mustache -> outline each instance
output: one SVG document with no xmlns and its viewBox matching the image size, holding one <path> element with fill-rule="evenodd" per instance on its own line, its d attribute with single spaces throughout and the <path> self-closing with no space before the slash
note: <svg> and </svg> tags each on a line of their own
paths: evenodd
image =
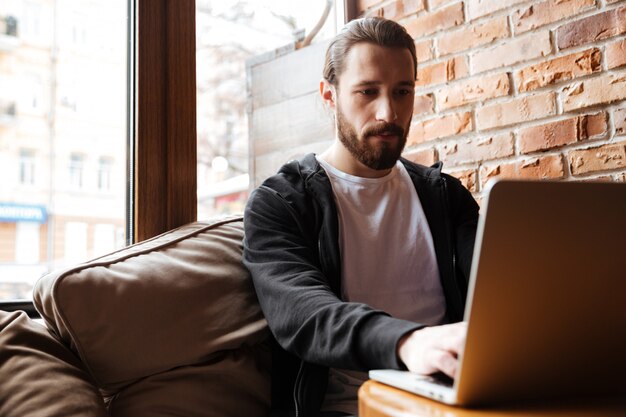
<svg viewBox="0 0 626 417">
<path fill-rule="evenodd" d="M 364 133 L 365 137 L 371 136 L 384 135 L 395 135 L 401 138 L 404 136 L 404 130 L 401 126 L 391 123 L 382 123 L 375 126 L 368 128 Z"/>
</svg>

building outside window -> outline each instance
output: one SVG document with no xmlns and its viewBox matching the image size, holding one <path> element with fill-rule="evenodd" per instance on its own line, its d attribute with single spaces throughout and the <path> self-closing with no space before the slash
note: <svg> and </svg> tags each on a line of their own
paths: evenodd
<svg viewBox="0 0 626 417">
<path fill-rule="evenodd" d="M 128 13 L 132 0 L 12 0 L 0 2 L 0 36 L 0 163 L 0 169 L 13 169 L 0 186 L 0 209 L 12 214 L 0 218 L 0 298 L 31 298 L 29 288 L 43 273 L 97 256 L 112 248 L 117 249 L 125 244 L 128 92 Z M 226 211 L 241 211 L 248 193 L 248 141 L 246 111 L 247 103 L 245 61 L 301 40 L 317 22 L 327 1 L 295 2 L 284 0 L 255 0 L 233 1 L 197 0 L 197 143 L 199 172 L 198 211 L 200 219 Z M 18 247 L 39 247 L 36 265 L 17 263 Z M 37 235 L 33 225 L 20 225 L 30 211 L 40 212 Z M 316 41 L 334 35 L 335 23 L 322 29 Z M 33 151 L 21 158 L 21 150 Z M 20 160 L 19 173 L 15 166 L 15 160 Z M 21 252 L 19 259 L 25 260 L 26 254 Z M 21 187 L 36 183 L 37 187 Z"/>
<path fill-rule="evenodd" d="M 100 157 L 99 161 L 98 176 L 98 189 L 101 191 L 110 191 L 112 184 L 111 180 L 113 165 L 113 159 L 108 157 Z"/>
<path fill-rule="evenodd" d="M 35 155 L 34 151 L 30 150 L 26 150 L 22 149 L 19 155 L 19 183 L 22 185 L 33 185 L 35 182 Z"/>
<path fill-rule="evenodd" d="M 80 154 L 74 154 L 76 153 L 70 155 L 69 166 L 69 183 L 71 188 L 75 189 L 79 189 L 83 188 L 84 182 L 84 156 Z"/>
<path fill-rule="evenodd" d="M 37 264 L 40 259 L 39 240 L 40 242 L 40 224 L 35 222 L 29 222 L 21 221 L 16 223 L 15 256 L 15 262 L 18 264 Z"/>
<path fill-rule="evenodd" d="M 42 274 L 68 265 L 72 262 L 82 262 L 125 245 L 126 209 L 126 180 L 128 73 L 128 20 L 129 0 L 90 0 L 86 2 L 71 0 L 0 0 L 0 168 L 3 180 L 0 184 L 0 300 L 11 298 L 31 298 L 32 286 Z M 97 187 L 106 192 L 93 192 Z"/>
<path fill-rule="evenodd" d="M 68 222 L 65 224 L 64 249 L 64 260 L 66 264 L 71 264 L 81 262 L 86 260 L 88 255 L 87 244 L 87 223 L 81 222 Z"/>
<path fill-rule="evenodd" d="M 36 39 L 40 37 L 42 33 L 42 12 L 43 6 L 42 2 L 28 1 L 23 1 L 23 9 L 22 30 L 21 35 L 28 39 Z"/>
<path fill-rule="evenodd" d="M 97 254 L 104 254 L 112 252 L 116 249 L 116 234 L 115 225 L 111 224 L 96 224 L 94 228 L 93 237 L 93 252 Z"/>
</svg>

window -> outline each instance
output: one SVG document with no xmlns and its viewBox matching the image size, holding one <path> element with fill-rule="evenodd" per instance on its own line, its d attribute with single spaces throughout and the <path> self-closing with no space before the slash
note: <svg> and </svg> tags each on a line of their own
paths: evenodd
<svg viewBox="0 0 626 417">
<path fill-rule="evenodd" d="M 65 224 L 64 246 L 63 250 L 64 254 L 64 264 L 69 265 L 80 262 L 86 261 L 88 257 L 87 244 L 87 224 L 82 222 L 69 222 Z"/>
<path fill-rule="evenodd" d="M 102 157 L 99 159 L 98 180 L 98 189 L 102 191 L 107 191 L 111 190 L 111 179 L 113 164 L 113 159 L 108 157 Z"/>
<path fill-rule="evenodd" d="M 69 167 L 69 183 L 71 188 L 75 189 L 79 189 L 83 188 L 84 161 L 84 156 L 79 154 L 73 154 L 70 156 Z"/>
<path fill-rule="evenodd" d="M 18 264 L 37 264 L 39 260 L 40 230 L 40 224 L 38 223 L 21 221 L 16 223 L 16 237 L 15 262 Z"/>
<path fill-rule="evenodd" d="M 3 180 L 0 186 L 0 300 L 7 297 L 30 298 L 33 284 L 40 275 L 73 262 L 83 262 L 100 251 L 110 251 L 125 245 L 127 209 L 126 170 L 129 131 L 127 105 L 129 98 L 128 37 L 129 0 L 54 1 L 46 0 L 0 0 L 0 147 L 0 168 Z"/>
<path fill-rule="evenodd" d="M 248 170 L 248 126 L 246 106 L 254 104 L 248 102 L 246 87 L 246 61 L 265 53 L 296 42 L 302 42 L 311 34 L 318 21 L 324 21 L 321 29 L 312 40 L 316 42 L 330 38 L 337 32 L 337 19 L 342 19 L 343 2 L 328 2 L 324 0 L 316 0 L 304 2 L 267 0 L 198 0 L 196 12 L 197 72 L 197 133 L 198 217 L 202 219 L 221 214 L 242 212 L 248 196 L 249 181 Z"/>
<path fill-rule="evenodd" d="M 42 6 L 41 2 L 25 1 L 23 4 L 23 20 L 21 31 L 21 35 L 27 39 L 36 39 L 40 37 L 42 33 Z"/>
<path fill-rule="evenodd" d="M 85 47 L 87 43 L 88 31 L 86 26 L 88 21 L 88 15 L 78 12 L 74 12 L 72 21 L 73 23 L 71 27 L 71 40 L 73 45 L 78 48 Z"/>
<path fill-rule="evenodd" d="M 35 182 L 35 161 L 34 152 L 31 150 L 27 150 L 21 149 L 19 155 L 19 183 L 22 185 L 33 185 Z"/>
<path fill-rule="evenodd" d="M 111 252 L 116 249 L 116 234 L 115 225 L 111 224 L 96 224 L 94 228 L 94 233 L 93 252 L 92 256 L 95 257 L 99 256 L 104 255 Z"/>
<path fill-rule="evenodd" d="M 52 2 L 45 0 L 13 0 L 9 2 L 0 1 L 0 16 L 17 16 L 16 31 L 23 40 L 25 3 L 38 5 L 40 36 L 36 51 L 27 41 L 12 48 L 0 49 L 0 60 L 8 65 L 0 66 L 0 82 L 19 79 L 21 73 L 40 73 L 44 92 L 42 110 L 25 118 L 20 111 L 10 110 L 17 120 L 6 122 L 0 116 L 0 161 L 16 161 L 18 151 L 6 144 L 19 143 L 37 151 L 37 175 L 43 180 L 41 193 L 15 192 L 15 184 L 3 183 L 0 189 L 0 203 L 22 204 L 26 201 L 41 207 L 44 218 L 40 226 L 40 260 L 38 272 L 17 273 L 13 265 L 0 265 L 1 277 L 15 281 L 8 286 L 0 282 L 0 297 L 30 298 L 30 291 L 13 291 L 24 282 L 61 265 L 65 255 L 65 235 L 67 222 L 87 224 L 81 227 L 69 226 L 69 232 L 84 236 L 79 230 L 86 230 L 83 253 L 88 257 L 96 253 L 95 236 L 96 224 L 115 224 L 115 248 L 127 243 L 131 232 L 137 242 L 196 219 L 197 205 L 196 192 L 208 191 L 209 183 L 202 190 L 197 187 L 196 161 L 202 159 L 209 178 L 213 175 L 213 158 L 195 152 L 203 146 L 198 138 L 196 110 L 196 44 L 195 0 L 176 0 L 176 7 L 167 7 L 171 0 L 91 0 L 87 2 Z M 83 174 L 84 188 L 67 193 L 68 162 L 72 154 L 84 155 Z M 89 185 L 97 186 L 98 158 L 103 155 L 112 158 L 111 189 L 108 193 L 93 193 Z M 92 17 L 84 27 L 86 46 L 79 50 L 73 43 L 73 12 Z M 0 221 L 0 242 L 14 242 L 18 218 Z M 14 102 L 23 92 L 10 95 L 7 88 L 0 88 L 0 102 Z M 127 150 L 135 163 L 133 176 L 127 179 L 125 172 Z M 30 57 L 43 66 L 41 72 L 25 67 L 24 57 Z M 238 119 L 230 119 L 233 135 L 240 135 Z M 142 21 L 141 32 L 133 27 L 127 32 L 128 22 Z M 127 63 L 127 44 L 137 48 L 128 54 L 134 60 Z M 137 134 L 127 147 L 126 138 L 129 131 Z M 282 2 L 290 7 L 298 9 L 302 2 Z M 227 158 L 230 170 L 239 165 Z M 125 107 L 132 96 L 133 106 Z M 93 39 L 92 33 L 100 33 L 98 39 Z M 17 175 L 11 175 L 11 181 L 17 182 Z M 112 117 L 103 123 L 103 115 Z M 311 18 L 320 13 L 316 9 Z M 89 60 L 93 64 L 81 66 Z"/>
</svg>

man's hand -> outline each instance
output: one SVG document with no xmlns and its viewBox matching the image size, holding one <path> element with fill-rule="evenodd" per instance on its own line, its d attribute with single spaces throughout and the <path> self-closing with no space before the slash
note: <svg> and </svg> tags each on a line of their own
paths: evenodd
<svg viewBox="0 0 626 417">
<path fill-rule="evenodd" d="M 465 322 L 422 328 L 406 335 L 399 341 L 397 351 L 400 358 L 407 367 L 409 371 L 421 374 L 431 374 L 439 371 L 453 378 L 457 375 L 458 359 L 465 342 L 467 327 Z"/>
</svg>

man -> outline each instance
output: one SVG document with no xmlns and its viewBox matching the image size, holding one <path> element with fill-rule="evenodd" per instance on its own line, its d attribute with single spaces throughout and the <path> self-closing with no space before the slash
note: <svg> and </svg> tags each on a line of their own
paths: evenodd
<svg viewBox="0 0 626 417">
<path fill-rule="evenodd" d="M 458 180 L 441 173 L 441 163 L 429 168 L 401 159 L 412 116 L 417 62 L 413 40 L 398 23 L 376 17 L 351 21 L 329 46 L 319 93 L 336 117 L 336 138 L 332 146 L 320 155 L 308 155 L 299 161 L 289 162 L 253 192 L 245 211 L 244 261 L 251 273 L 259 300 L 277 344 L 273 353 L 272 407 L 277 415 L 315 416 L 357 414 L 357 388 L 367 377 L 366 370 L 377 368 L 407 369 L 424 374 L 441 372 L 453 378 L 466 329 L 462 320 L 479 207 Z"/>
</svg>

